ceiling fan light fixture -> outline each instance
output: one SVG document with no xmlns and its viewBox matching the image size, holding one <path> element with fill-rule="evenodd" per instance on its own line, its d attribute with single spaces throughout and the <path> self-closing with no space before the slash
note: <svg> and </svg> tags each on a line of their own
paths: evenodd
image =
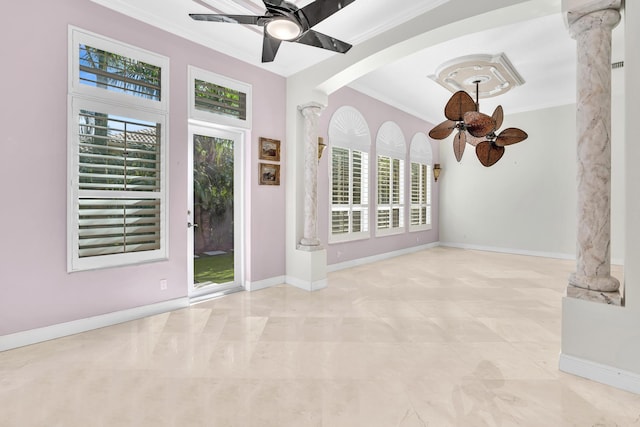
<svg viewBox="0 0 640 427">
<path fill-rule="evenodd" d="M 286 18 L 277 18 L 269 21 L 265 26 L 265 31 L 272 37 L 279 40 L 288 41 L 297 39 L 302 33 L 302 27 L 296 22 Z"/>
</svg>

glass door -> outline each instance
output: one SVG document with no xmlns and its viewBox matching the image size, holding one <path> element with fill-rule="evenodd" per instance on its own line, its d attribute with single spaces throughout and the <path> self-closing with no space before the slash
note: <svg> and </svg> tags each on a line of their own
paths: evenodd
<svg viewBox="0 0 640 427">
<path fill-rule="evenodd" d="M 188 211 L 189 281 L 191 285 L 190 296 L 194 297 L 239 287 L 242 283 L 242 255 L 240 234 L 241 226 L 240 168 L 239 153 L 241 148 L 242 134 L 206 127 L 190 126 L 190 161 L 192 172 L 190 176 L 190 193 Z"/>
</svg>

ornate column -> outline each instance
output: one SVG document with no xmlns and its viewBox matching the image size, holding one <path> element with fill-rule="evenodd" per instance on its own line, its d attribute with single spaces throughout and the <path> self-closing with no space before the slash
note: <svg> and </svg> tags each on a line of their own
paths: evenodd
<svg viewBox="0 0 640 427">
<path fill-rule="evenodd" d="M 591 2 L 591 7 L 572 16 L 569 11 L 569 31 L 577 43 L 577 199 L 577 259 L 576 272 L 570 275 L 567 296 L 613 304 L 620 304 L 619 281 L 610 275 L 611 148 L 611 32 L 620 20 L 619 10 L 611 8 L 616 1 Z"/>
<path fill-rule="evenodd" d="M 317 236 L 317 178 L 318 156 L 318 121 L 324 106 L 317 103 L 309 103 L 298 107 L 304 118 L 303 130 L 304 140 L 304 157 L 305 161 L 304 184 L 304 230 L 299 249 L 308 250 L 313 250 L 320 247 L 320 242 Z"/>
</svg>

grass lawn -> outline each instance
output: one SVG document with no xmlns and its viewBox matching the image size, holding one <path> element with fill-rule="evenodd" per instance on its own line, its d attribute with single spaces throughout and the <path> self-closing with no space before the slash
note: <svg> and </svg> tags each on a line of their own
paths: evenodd
<svg viewBox="0 0 640 427">
<path fill-rule="evenodd" d="M 210 256 L 202 255 L 194 259 L 194 279 L 196 284 L 205 283 L 214 283 L 221 284 L 233 281 L 234 279 L 234 256 L 233 251 L 227 254 Z"/>
</svg>

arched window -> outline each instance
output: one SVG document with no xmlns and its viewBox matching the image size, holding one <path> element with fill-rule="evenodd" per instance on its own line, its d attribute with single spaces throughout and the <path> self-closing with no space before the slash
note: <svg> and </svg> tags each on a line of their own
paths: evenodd
<svg viewBox="0 0 640 427">
<path fill-rule="evenodd" d="M 411 142 L 410 152 L 411 172 L 411 195 L 410 222 L 409 231 L 418 231 L 431 229 L 431 179 L 433 159 L 431 146 L 429 138 L 423 133 L 419 132 L 414 135 Z"/>
<path fill-rule="evenodd" d="M 369 181 L 369 154 L 371 143 L 371 135 L 367 124 L 361 113 L 356 109 L 350 106 L 343 106 L 336 110 L 330 121 L 328 134 L 331 151 L 330 171 L 331 209 L 329 242 L 333 242 L 369 238 L 369 205 L 368 201 Z"/>
<path fill-rule="evenodd" d="M 404 166 L 406 154 L 406 145 L 404 136 L 401 129 L 395 122 L 387 121 L 381 125 L 376 138 L 377 163 L 377 183 L 376 234 L 380 235 L 400 233 L 404 231 L 405 196 L 404 191 Z"/>
</svg>

